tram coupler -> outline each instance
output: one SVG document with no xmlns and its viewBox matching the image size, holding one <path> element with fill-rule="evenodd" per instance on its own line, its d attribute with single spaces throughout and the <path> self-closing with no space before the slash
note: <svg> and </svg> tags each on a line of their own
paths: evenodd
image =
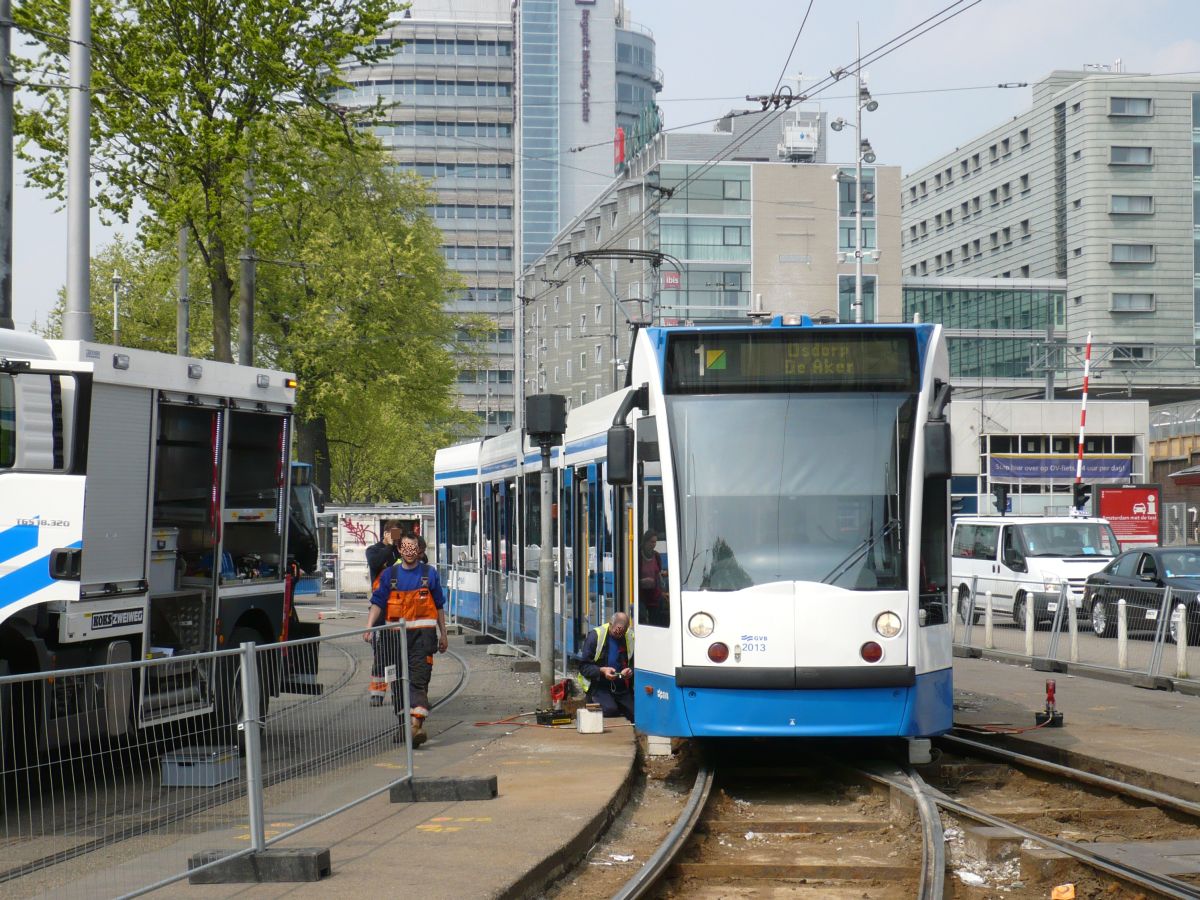
<svg viewBox="0 0 1200 900">
<path fill-rule="evenodd" d="M 1063 714 L 1056 710 L 1056 682 L 1052 680 L 1046 680 L 1046 705 L 1044 710 L 1035 713 L 1035 725 L 1039 727 L 1058 728 L 1063 727 Z"/>
</svg>

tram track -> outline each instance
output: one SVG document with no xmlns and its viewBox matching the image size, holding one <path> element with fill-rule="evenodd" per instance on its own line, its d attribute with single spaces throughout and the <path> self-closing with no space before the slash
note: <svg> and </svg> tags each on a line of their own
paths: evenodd
<svg viewBox="0 0 1200 900">
<path fill-rule="evenodd" d="M 940 808 L 955 817 L 992 830 L 991 835 L 998 842 L 1017 839 L 1060 855 L 1078 872 L 1090 870 L 1156 896 L 1175 898 L 1200 897 L 1200 870 L 1184 874 L 1170 871 L 1172 861 L 1200 852 L 1200 804 L 1171 795 L 958 736 L 948 734 L 937 740 L 940 747 L 963 755 L 945 757 L 931 769 L 928 777 L 946 782 L 945 788 L 930 787 L 931 798 Z M 1161 863 L 1151 865 L 1157 848 L 1162 848 Z"/>
<path fill-rule="evenodd" d="M 1073 882 L 1087 895 L 1114 894 L 1116 883 L 1145 897 L 1200 898 L 1200 870 L 1171 871 L 1173 864 L 1185 869 L 1200 852 L 1200 803 L 956 736 L 940 738 L 941 759 L 916 771 L 887 762 L 809 761 L 808 772 L 820 774 L 816 782 L 793 764 L 783 771 L 763 766 L 750 779 L 734 765 L 701 763 L 686 805 L 662 842 L 614 896 L 626 900 L 645 897 L 736 897 L 751 894 L 765 883 L 788 885 L 789 896 L 852 897 L 980 897 L 979 891 L 1001 889 L 1007 897 L 1045 897 L 1056 883 Z M 891 792 L 888 802 L 872 801 L 861 792 L 868 781 Z M 909 831 L 920 835 L 919 865 L 917 848 Z M 979 871 L 992 873 L 989 878 L 970 880 Z M 829 847 L 837 848 L 838 859 L 830 860 Z"/>
<path fill-rule="evenodd" d="M 195 818 L 246 796 L 245 780 L 239 780 L 234 786 L 211 793 L 197 801 L 188 799 L 171 804 L 160 814 L 40 857 L 0 871 L 0 884 L 5 884 L 132 839 L 155 833 Z M 293 762 L 286 766 L 263 774 L 264 789 L 335 766 L 393 734 L 395 726 L 390 724 L 384 730 L 336 747 L 316 756 Z M 335 644 L 330 648 L 343 656 L 347 663 L 345 672 L 312 703 L 326 702 L 356 681 L 361 660 L 344 648 Z M 447 651 L 459 664 L 459 679 L 452 689 L 430 706 L 434 710 L 450 701 L 467 687 L 470 671 L 465 659 L 457 652 Z M 127 805 L 121 810 L 104 805 L 104 819 L 111 820 L 135 814 L 139 811 Z M 351 711 L 351 707 L 345 703 L 334 715 L 334 721 L 342 721 Z M 78 824 L 75 830 L 92 830 L 100 823 L 94 816 L 91 821 Z"/>
<path fill-rule="evenodd" d="M 653 896 L 739 896 L 769 883 L 785 882 L 798 893 L 816 897 L 939 898 L 943 897 L 945 865 L 940 817 L 919 776 L 893 768 L 859 770 L 815 759 L 811 765 L 749 772 L 732 764 L 701 763 L 687 803 L 668 835 L 637 873 L 614 896 L 625 900 Z M 915 847 L 902 813 L 899 820 L 888 796 L 893 788 L 914 797 L 920 847 Z"/>
</svg>

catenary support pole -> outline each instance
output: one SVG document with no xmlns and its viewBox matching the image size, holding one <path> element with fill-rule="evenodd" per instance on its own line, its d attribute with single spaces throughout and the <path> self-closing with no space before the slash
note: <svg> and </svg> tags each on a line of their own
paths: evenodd
<svg viewBox="0 0 1200 900">
<path fill-rule="evenodd" d="M 253 247 L 252 223 L 255 183 L 253 168 L 253 158 L 250 159 L 244 174 L 244 198 L 245 208 L 244 231 L 244 248 L 240 256 L 239 325 L 238 334 L 238 361 L 241 366 L 254 366 L 254 317 L 256 278 L 256 260 Z"/>
<path fill-rule="evenodd" d="M 552 703 L 551 695 L 554 681 L 554 567 L 553 550 L 554 546 L 551 509 L 552 497 L 551 443 L 544 440 L 541 444 L 540 525 L 540 544 L 538 590 L 538 615 L 537 644 L 541 682 L 541 706 L 548 709 Z"/>
<path fill-rule="evenodd" d="M 90 129 L 91 15 L 90 0 L 71 0 L 69 32 L 70 42 L 69 56 L 67 218 L 68 240 L 67 255 L 66 303 L 63 319 L 63 336 L 68 340 L 90 341 L 95 337 L 90 302 Z"/>
<path fill-rule="evenodd" d="M 0 0 L 0 329 L 13 329 L 15 325 L 13 317 L 12 273 L 13 197 L 13 100 L 14 82 L 11 64 L 12 0 Z"/>
<path fill-rule="evenodd" d="M 178 235 L 178 294 L 176 314 L 176 339 L 177 355 L 188 356 L 190 351 L 189 341 L 190 323 L 189 268 L 189 250 L 188 229 L 186 225 L 181 225 Z"/>
</svg>

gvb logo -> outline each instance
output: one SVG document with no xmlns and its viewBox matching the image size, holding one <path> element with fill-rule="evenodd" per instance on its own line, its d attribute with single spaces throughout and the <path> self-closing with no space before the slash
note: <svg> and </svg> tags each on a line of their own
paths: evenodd
<svg viewBox="0 0 1200 900">
<path fill-rule="evenodd" d="M 657 699 L 665 701 L 669 699 L 669 693 L 661 689 L 657 689 L 655 693 Z"/>
</svg>

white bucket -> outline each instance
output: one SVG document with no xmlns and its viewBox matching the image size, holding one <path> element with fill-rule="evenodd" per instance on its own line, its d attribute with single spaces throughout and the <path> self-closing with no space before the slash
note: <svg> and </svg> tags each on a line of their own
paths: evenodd
<svg viewBox="0 0 1200 900">
<path fill-rule="evenodd" d="M 603 733 L 604 728 L 603 723 L 603 713 L 599 710 L 591 710 L 584 708 L 577 709 L 577 716 L 576 723 L 578 733 L 588 734 Z"/>
</svg>

